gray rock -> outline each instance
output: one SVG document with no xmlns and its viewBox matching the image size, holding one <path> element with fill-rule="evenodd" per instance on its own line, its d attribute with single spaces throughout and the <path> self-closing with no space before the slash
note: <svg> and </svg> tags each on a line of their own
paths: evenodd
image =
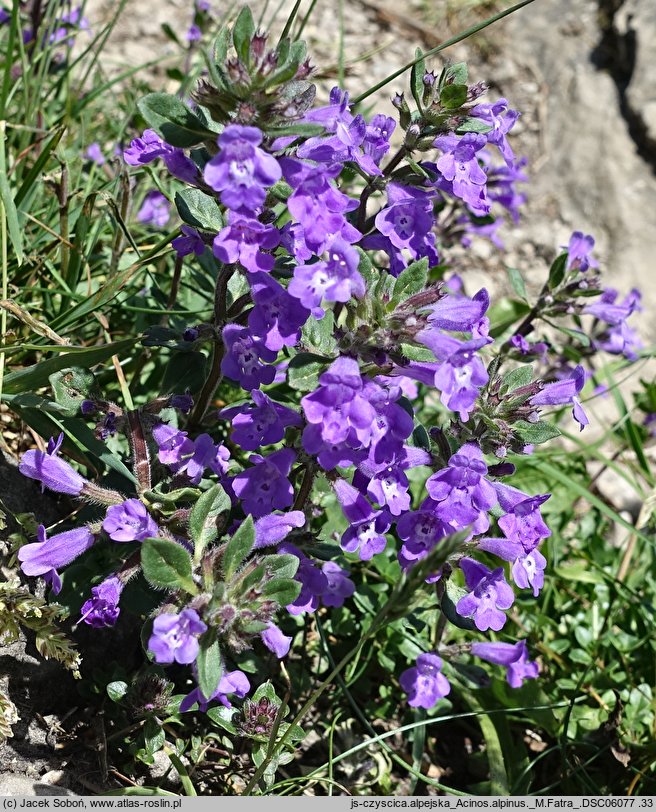
<svg viewBox="0 0 656 812">
<path fill-rule="evenodd" d="M 0 796 L 68 796 L 77 794 L 64 787 L 51 784 L 41 781 L 36 781 L 25 776 L 10 772 L 5 773 L 0 773 Z"/>
<path fill-rule="evenodd" d="M 626 45 L 625 56 L 629 63 L 630 76 L 625 92 L 625 98 L 631 112 L 645 128 L 644 138 L 649 142 L 648 146 L 656 152 L 656 88 L 653 81 L 653 66 L 656 61 L 656 5 L 650 0 L 625 0 L 613 18 L 613 26 L 617 35 L 623 39 Z"/>
<path fill-rule="evenodd" d="M 529 202 L 521 230 L 512 231 L 508 239 L 509 248 L 516 251 L 522 243 L 532 242 L 540 252 L 552 253 L 560 245 L 566 244 L 572 230 L 583 230 L 596 236 L 598 257 L 607 282 L 627 292 L 632 287 L 642 288 L 645 312 L 634 319 L 646 343 L 656 340 L 656 323 L 652 317 L 656 306 L 656 288 L 645 283 L 653 273 L 654 257 L 649 235 L 656 232 L 656 186 L 651 168 L 639 155 L 626 121 L 621 115 L 618 90 L 610 73 L 596 68 L 592 58 L 603 34 L 598 27 L 598 6 L 594 0 L 553 0 L 529 6 L 506 20 L 504 30 L 522 78 L 504 91 L 524 113 L 525 130 L 516 149 L 529 151 Z M 539 90 L 531 97 L 527 85 L 537 82 Z M 629 0 L 654 11 L 653 3 Z"/>
</svg>

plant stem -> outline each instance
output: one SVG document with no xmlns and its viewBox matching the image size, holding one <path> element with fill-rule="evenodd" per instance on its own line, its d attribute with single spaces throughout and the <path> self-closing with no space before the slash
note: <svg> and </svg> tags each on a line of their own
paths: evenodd
<svg viewBox="0 0 656 812">
<path fill-rule="evenodd" d="M 142 422 L 139 409 L 127 411 L 127 416 L 129 428 L 129 436 L 133 457 L 133 470 L 138 483 L 140 494 L 151 489 L 151 472 L 149 458 L 149 454 Z"/>
<path fill-rule="evenodd" d="M 217 277 L 214 300 L 214 315 L 213 320 L 215 332 L 211 366 L 208 376 L 202 388 L 189 420 L 189 427 L 195 427 L 201 423 L 208 409 L 221 378 L 221 365 L 225 349 L 222 337 L 222 329 L 226 320 L 227 303 L 226 299 L 228 282 L 235 269 L 233 265 L 227 265 L 220 269 Z"/>
</svg>

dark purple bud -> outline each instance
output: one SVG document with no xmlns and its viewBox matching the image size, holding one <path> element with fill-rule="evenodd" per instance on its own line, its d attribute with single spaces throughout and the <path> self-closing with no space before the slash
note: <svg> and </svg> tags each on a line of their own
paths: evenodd
<svg viewBox="0 0 656 812">
<path fill-rule="evenodd" d="M 251 40 L 251 48 L 250 46 L 251 57 L 255 63 L 259 62 L 264 54 L 266 46 L 267 37 L 265 33 L 258 30 Z"/>
<path fill-rule="evenodd" d="M 199 334 L 199 330 L 194 327 L 192 328 L 187 328 L 184 332 L 182 337 L 184 341 L 192 342 L 198 339 Z"/>
<path fill-rule="evenodd" d="M 97 407 L 95 402 L 90 400 L 83 400 L 80 406 L 81 411 L 83 415 L 92 415 L 97 411 Z"/>
<path fill-rule="evenodd" d="M 193 399 L 190 394 L 186 393 L 181 395 L 172 395 L 169 401 L 169 406 L 177 409 L 186 414 L 190 412 L 194 404 Z"/>
<path fill-rule="evenodd" d="M 495 477 L 504 477 L 513 475 L 516 469 L 515 465 L 511 463 L 507 462 L 503 462 L 489 467 L 488 472 L 489 475 Z"/>
</svg>

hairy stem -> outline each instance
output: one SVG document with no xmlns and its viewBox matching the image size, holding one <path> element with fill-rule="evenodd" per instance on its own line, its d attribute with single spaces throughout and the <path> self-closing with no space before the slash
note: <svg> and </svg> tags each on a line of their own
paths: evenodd
<svg viewBox="0 0 656 812">
<path fill-rule="evenodd" d="M 197 400 L 189 421 L 189 427 L 195 427 L 201 423 L 208 409 L 221 378 L 221 365 L 225 349 L 222 337 L 222 328 L 226 322 L 227 302 L 227 285 L 235 269 L 233 265 L 228 265 L 221 268 L 218 275 L 215 288 L 213 322 L 215 330 L 211 367 Z"/>
</svg>

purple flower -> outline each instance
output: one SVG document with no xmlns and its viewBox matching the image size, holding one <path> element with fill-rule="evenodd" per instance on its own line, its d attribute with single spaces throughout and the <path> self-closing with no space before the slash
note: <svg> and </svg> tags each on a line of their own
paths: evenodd
<svg viewBox="0 0 656 812">
<path fill-rule="evenodd" d="M 429 499 L 424 501 L 419 511 L 405 513 L 397 520 L 397 532 L 400 539 L 404 542 L 399 553 L 399 559 L 404 569 L 411 567 L 418 561 L 426 557 L 441 539 L 449 533 L 450 529 L 434 512 L 435 503 Z"/>
<path fill-rule="evenodd" d="M 192 24 L 187 31 L 186 36 L 187 41 L 190 43 L 198 41 L 202 38 L 202 34 L 201 30 L 198 25 Z"/>
<path fill-rule="evenodd" d="M 326 586 L 321 595 L 321 600 L 323 605 L 333 607 L 341 607 L 347 599 L 353 595 L 355 591 L 355 586 L 350 579 L 348 571 L 339 566 L 336 562 L 328 561 L 322 565 L 321 570 L 326 578 Z"/>
<path fill-rule="evenodd" d="M 339 164 L 331 167 L 308 164 L 294 159 L 284 158 L 281 162 L 286 180 L 294 190 L 287 202 L 288 209 L 293 218 L 303 226 L 303 239 L 308 248 L 316 254 L 321 254 L 336 236 L 341 236 L 347 243 L 353 243 L 361 237 L 360 233 L 345 220 L 343 214 L 358 207 L 358 201 L 349 197 L 337 189 L 332 181 L 341 171 Z"/>
<path fill-rule="evenodd" d="M 360 257 L 357 251 L 339 235 L 333 238 L 327 248 L 327 259 L 308 265 L 300 265 L 295 268 L 293 277 L 288 286 L 289 293 L 298 299 L 306 308 L 316 311 L 323 300 L 331 302 L 347 302 L 353 297 L 362 298 L 366 291 L 364 280 L 358 270 Z"/>
<path fill-rule="evenodd" d="M 133 140 L 128 148 L 124 150 L 123 156 L 126 163 L 132 166 L 137 166 L 147 164 L 171 151 L 173 148 L 162 140 L 154 130 L 146 129 L 142 136 Z"/>
<path fill-rule="evenodd" d="M 258 274 L 251 280 L 251 291 L 255 306 L 249 314 L 248 325 L 253 336 L 262 340 L 268 349 L 277 352 L 284 346 L 294 346 L 300 338 L 301 329 L 311 314 L 302 304 L 273 278 L 265 274 Z"/>
<path fill-rule="evenodd" d="M 476 626 L 480 631 L 492 630 L 498 631 L 505 625 L 506 617 L 503 610 L 508 610 L 514 601 L 514 595 L 512 590 L 505 580 L 502 566 L 493 571 L 471 558 L 464 557 L 460 560 L 459 565 L 465 576 L 465 582 L 470 592 L 459 600 L 456 606 L 456 610 L 462 617 L 472 617 Z"/>
<path fill-rule="evenodd" d="M 465 296 L 457 295 L 447 295 L 438 300 L 439 301 L 426 309 L 429 311 L 428 320 L 431 329 L 437 328 L 450 331 L 465 332 L 472 331 L 482 320 L 489 307 L 489 293 L 483 288 L 471 299 Z"/>
<path fill-rule="evenodd" d="M 46 529 L 43 525 L 39 525 L 37 532 L 38 542 L 28 544 L 21 547 L 18 551 L 17 556 L 24 574 L 30 576 L 45 576 L 52 586 L 53 592 L 58 593 L 61 588 L 61 582 L 57 570 L 70 563 L 93 545 L 95 541 L 94 535 L 85 527 L 76 528 L 47 538 Z"/>
<path fill-rule="evenodd" d="M 227 126 L 218 138 L 219 153 L 206 164 L 204 171 L 204 180 L 214 190 L 220 192 L 221 201 L 226 207 L 235 211 L 255 212 L 264 203 L 266 196 L 266 189 L 276 183 L 282 176 L 281 168 L 275 158 L 262 150 L 259 146 L 263 137 L 262 133 L 258 128 L 232 124 Z"/>
<path fill-rule="evenodd" d="M 287 605 L 287 610 L 293 615 L 299 615 L 305 612 L 314 612 L 319 606 L 321 597 L 328 588 L 328 578 L 316 565 L 313 561 L 292 544 L 283 542 L 278 549 L 279 554 L 293 554 L 299 559 L 299 565 L 294 580 L 302 584 L 301 592 L 292 604 Z"/>
<path fill-rule="evenodd" d="M 370 461 L 376 465 L 391 462 L 398 456 L 403 457 L 404 442 L 412 433 L 414 426 L 413 417 L 397 402 L 401 396 L 401 391 L 399 387 L 393 387 L 389 389 L 380 388 L 370 382 L 365 388 L 370 403 L 376 410 L 376 417 L 372 427 L 371 441 L 369 453 Z"/>
<path fill-rule="evenodd" d="M 270 622 L 265 630 L 259 634 L 265 646 L 280 660 L 288 654 L 293 637 L 284 635 L 280 629 L 274 624 Z"/>
<path fill-rule="evenodd" d="M 364 152 L 372 158 L 375 164 L 379 165 L 381 160 L 390 149 L 390 139 L 396 127 L 396 122 L 393 118 L 380 114 L 375 114 L 366 128 L 366 132 L 362 146 Z"/>
<path fill-rule="evenodd" d="M 120 613 L 119 601 L 124 585 L 118 577 L 111 576 L 92 589 L 92 598 L 88 599 L 82 606 L 80 620 L 94 628 L 102 628 L 114 626 Z"/>
<path fill-rule="evenodd" d="M 255 520 L 255 540 L 254 549 L 258 549 L 262 547 L 277 544 L 289 535 L 293 528 L 299 528 L 304 526 L 306 522 L 306 518 L 303 511 L 296 510 L 280 514 L 271 514 Z"/>
<path fill-rule="evenodd" d="M 500 506 L 507 512 L 498 519 L 499 526 L 508 540 L 519 544 L 521 548 L 520 552 L 528 553 L 535 549 L 542 540 L 550 536 L 551 532 L 545 523 L 540 512 L 540 506 L 550 498 L 550 494 L 537 495 L 532 497 L 516 489 L 500 483 L 494 483 Z"/>
<path fill-rule="evenodd" d="M 435 140 L 434 145 L 443 152 L 436 165 L 443 177 L 448 183 L 438 185 L 464 201 L 476 214 L 487 214 L 490 208 L 485 187 L 487 176 L 479 163 L 477 153 L 484 148 L 487 143 L 486 136 L 474 133 L 467 133 L 463 136 L 442 135 Z"/>
<path fill-rule="evenodd" d="M 270 272 L 274 265 L 274 258 L 272 254 L 263 252 L 276 248 L 281 240 L 278 230 L 272 225 L 265 225 L 255 218 L 242 216 L 231 210 L 228 214 L 228 224 L 214 239 L 213 250 L 216 257 L 225 263 L 234 263 L 239 262 L 249 273 Z"/>
<path fill-rule="evenodd" d="M 137 499 L 128 499 L 120 505 L 114 505 L 108 508 L 102 527 L 109 535 L 112 540 L 120 542 L 141 541 L 151 537 L 156 537 L 159 529 L 157 525 L 149 514 L 144 504 Z"/>
<path fill-rule="evenodd" d="M 366 388 L 356 360 L 341 356 L 319 377 L 319 388 L 300 401 L 308 423 L 317 427 L 321 437 L 326 443 L 335 444 L 347 441 L 352 448 L 369 444 L 376 413 L 367 396 L 371 388 L 378 389 L 372 382 Z"/>
<path fill-rule="evenodd" d="M 63 433 L 61 433 L 56 441 L 52 437 L 49 441 L 45 452 L 38 450 L 29 450 L 22 456 L 19 466 L 20 473 L 27 477 L 42 482 L 42 489 L 47 488 L 55 492 L 79 496 L 87 481 L 66 462 L 58 457 L 58 452 L 63 440 Z"/>
<path fill-rule="evenodd" d="M 277 353 L 267 348 L 262 340 L 252 336 L 247 328 L 232 324 L 228 324 L 223 331 L 223 338 L 227 351 L 222 360 L 221 367 L 223 374 L 239 383 L 241 387 L 249 391 L 271 383 L 275 376 L 275 367 L 262 362 L 272 362 L 276 360 Z"/>
<path fill-rule="evenodd" d="M 430 266 L 438 264 L 439 259 L 436 248 L 435 236 L 432 232 L 434 223 L 432 194 L 427 191 L 390 182 L 387 188 L 388 206 L 376 214 L 375 223 L 378 232 L 389 241 L 390 247 L 372 245 L 370 236 L 362 244 L 372 248 L 381 247 L 389 253 L 392 264 L 398 263 L 405 267 L 406 262 L 399 253 L 405 249 L 414 260 L 427 256 Z"/>
<path fill-rule="evenodd" d="M 147 129 L 140 138 L 134 139 L 129 146 L 123 153 L 124 160 L 130 165 L 135 166 L 145 165 L 160 157 L 164 160 L 168 170 L 175 177 L 184 182 L 195 184 L 198 179 L 198 170 L 193 161 L 185 155 L 182 149 L 173 147 L 162 140 L 155 131 Z"/>
<path fill-rule="evenodd" d="M 362 475 L 365 480 L 367 495 L 381 506 L 386 505 L 393 516 L 399 516 L 409 509 L 411 500 L 408 492 L 409 482 L 404 470 L 422 465 L 429 465 L 431 459 L 428 453 L 414 447 L 404 446 L 401 452 L 393 456 L 391 460 L 378 464 L 372 463 L 368 460 L 360 464 L 356 477 Z"/>
<path fill-rule="evenodd" d="M 333 485 L 344 514 L 350 525 L 341 538 L 341 547 L 348 552 L 358 552 L 360 560 L 369 560 L 375 555 L 383 551 L 387 543 L 385 533 L 389 528 L 391 523 L 388 511 L 384 510 L 375 510 L 357 489 L 342 479 L 338 479 Z"/>
<path fill-rule="evenodd" d="M 163 159 L 168 170 L 173 176 L 182 181 L 191 185 L 197 185 L 199 180 L 199 172 L 197 166 L 190 158 L 186 156 L 183 150 L 179 148 L 172 148 L 171 151 L 164 154 Z"/>
<path fill-rule="evenodd" d="M 94 142 L 89 145 L 85 151 L 84 156 L 89 160 L 95 163 L 99 166 L 105 165 L 105 159 L 103 155 L 99 144 Z"/>
<path fill-rule="evenodd" d="M 514 159 L 514 154 L 507 140 L 507 134 L 513 127 L 520 115 L 517 111 L 508 108 L 508 101 L 502 98 L 491 104 L 479 104 L 472 108 L 471 115 L 479 118 L 492 127 L 491 131 L 485 134 L 488 143 L 493 144 L 497 146 L 507 165 L 512 166 Z"/>
<path fill-rule="evenodd" d="M 197 230 L 190 226 L 183 224 L 181 228 L 182 235 L 172 240 L 171 244 L 180 258 L 184 257 L 193 253 L 197 256 L 202 256 L 205 250 L 205 244 L 201 236 Z"/>
<path fill-rule="evenodd" d="M 297 454 L 291 449 L 282 449 L 264 457 L 252 454 L 250 461 L 256 464 L 233 478 L 232 485 L 235 495 L 241 499 L 244 512 L 257 518 L 262 517 L 277 509 L 282 510 L 292 505 L 294 496 L 292 485 L 287 478 Z"/>
<path fill-rule="evenodd" d="M 528 178 L 522 170 L 528 161 L 523 157 L 512 166 L 493 166 L 488 164 L 486 168 L 487 178 L 487 191 L 490 199 L 493 203 L 497 203 L 507 210 L 514 223 L 518 223 L 520 218 L 520 210 L 527 200 L 526 195 L 516 190 L 516 183 L 528 183 Z"/>
<path fill-rule="evenodd" d="M 153 631 L 148 643 L 148 648 L 153 654 L 156 662 L 162 664 L 170 664 L 174 662 L 182 664 L 189 664 L 195 661 L 199 651 L 198 635 L 206 631 L 207 627 L 194 609 L 185 608 L 178 614 L 166 613 L 158 615 L 153 622 Z"/>
<path fill-rule="evenodd" d="M 568 255 L 567 270 L 578 270 L 584 272 L 591 268 L 598 268 L 598 262 L 590 255 L 596 242 L 591 235 L 585 235 L 581 232 L 572 232 L 568 246 Z"/>
<path fill-rule="evenodd" d="M 506 678 L 511 687 L 520 688 L 524 680 L 537 678 L 539 671 L 538 663 L 529 661 L 527 645 L 525 639 L 513 644 L 496 642 L 490 643 L 472 643 L 472 654 L 489 662 L 505 666 L 507 670 Z"/>
<path fill-rule="evenodd" d="M 334 135 L 313 137 L 306 140 L 297 150 L 298 157 L 328 164 L 342 164 L 347 161 L 353 161 L 365 172 L 372 175 L 383 174 L 370 154 L 362 149 L 365 141 L 367 128 L 364 118 L 360 115 L 353 117 L 349 115 L 348 120 L 343 116 L 335 121 Z"/>
<path fill-rule="evenodd" d="M 473 338 L 465 342 L 431 329 L 424 329 L 416 337 L 429 348 L 441 363 L 430 367 L 433 371 L 433 384 L 441 392 L 440 399 L 445 406 L 453 411 L 458 412 L 461 420 L 466 422 L 477 398 L 480 390 L 488 381 L 488 375 L 484 365 L 476 352 L 490 342 L 487 338 Z M 406 374 L 412 375 L 418 365 L 410 365 L 406 370 Z"/>
<path fill-rule="evenodd" d="M 153 437 L 158 446 L 158 457 L 159 461 L 171 468 L 174 473 L 178 474 L 185 473 L 193 484 L 198 484 L 207 468 L 220 476 L 226 473 L 230 456 L 229 450 L 221 444 L 215 444 L 210 436 L 206 434 L 201 434 L 193 441 L 188 437 L 186 432 L 182 432 L 167 424 L 158 424 L 153 429 Z"/>
<path fill-rule="evenodd" d="M 201 693 L 199 688 L 194 689 L 184 698 L 180 705 L 180 712 L 185 712 L 189 710 L 197 703 L 201 712 L 206 712 L 210 702 L 217 700 L 226 707 L 231 708 L 232 704 L 228 698 L 228 694 L 233 694 L 240 698 L 245 697 L 250 689 L 250 684 L 245 674 L 238 670 L 228 672 L 223 672 L 216 690 L 209 699 L 205 699 Z"/>
<path fill-rule="evenodd" d="M 170 204 L 166 197 L 161 193 L 157 191 L 150 191 L 146 195 L 140 209 L 137 214 L 137 221 L 145 225 L 151 225 L 160 228 L 164 227 L 168 222 L 170 218 Z"/>
<path fill-rule="evenodd" d="M 443 663 L 440 657 L 431 653 L 423 653 L 417 657 L 416 666 L 403 671 L 399 679 L 402 688 L 408 695 L 408 704 L 412 707 L 431 708 L 442 698 L 450 692 L 450 684 L 441 672 Z"/>
<path fill-rule="evenodd" d="M 581 430 L 590 423 L 577 396 L 581 391 L 585 383 L 586 375 L 582 366 L 578 365 L 567 378 L 545 385 L 541 391 L 530 399 L 529 403 L 533 406 L 573 404 L 572 415 L 579 424 Z"/>
<path fill-rule="evenodd" d="M 642 344 L 636 332 L 627 325 L 626 321 L 632 313 L 641 310 L 641 294 L 637 289 L 633 289 L 624 299 L 621 303 L 617 303 L 618 291 L 612 288 L 607 288 L 603 293 L 599 301 L 585 307 L 583 312 L 607 323 L 609 327 L 593 340 L 595 347 L 613 354 L 623 354 L 630 360 L 636 360 L 637 356 L 636 351 L 642 348 Z"/>
<path fill-rule="evenodd" d="M 253 389 L 251 393 L 251 402 L 240 406 L 224 408 L 219 415 L 225 419 L 231 420 L 233 429 L 231 439 L 243 449 L 249 451 L 254 451 L 262 446 L 277 443 L 284 438 L 286 426 L 299 426 L 303 423 L 300 415 L 288 408 L 274 401 L 258 389 Z"/>
<path fill-rule="evenodd" d="M 447 467 L 433 474 L 426 482 L 426 489 L 431 499 L 438 503 L 435 509 L 436 514 L 442 521 L 458 529 L 472 523 L 474 533 L 484 532 L 489 526 L 487 512 L 498 502 L 494 487 L 485 477 L 487 470 L 480 447 L 472 443 L 467 443 L 449 458 Z"/>
<path fill-rule="evenodd" d="M 544 572 L 547 563 L 545 558 L 538 549 L 534 549 L 533 551 L 516 559 L 513 564 L 511 570 L 513 580 L 518 587 L 522 589 L 532 588 L 534 597 L 538 596 L 544 584 Z"/>
</svg>

